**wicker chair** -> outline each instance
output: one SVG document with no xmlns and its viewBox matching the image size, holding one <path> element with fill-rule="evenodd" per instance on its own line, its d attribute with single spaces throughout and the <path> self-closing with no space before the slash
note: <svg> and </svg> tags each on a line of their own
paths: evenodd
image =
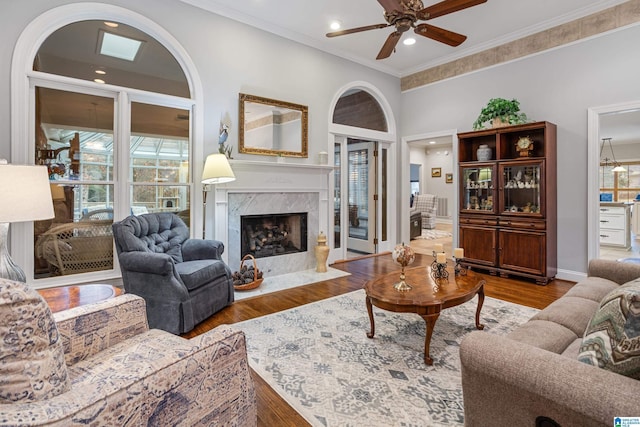
<svg viewBox="0 0 640 427">
<path fill-rule="evenodd" d="M 113 269 L 113 249 L 112 220 L 88 220 L 78 222 L 55 225 L 39 236 L 36 246 L 36 256 L 47 261 L 51 273 L 58 275 L 66 275 L 101 270 L 108 270 Z"/>
</svg>

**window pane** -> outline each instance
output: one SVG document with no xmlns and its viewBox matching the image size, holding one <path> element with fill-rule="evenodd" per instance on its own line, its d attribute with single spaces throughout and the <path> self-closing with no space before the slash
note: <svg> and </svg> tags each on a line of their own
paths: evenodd
<svg viewBox="0 0 640 427">
<path fill-rule="evenodd" d="M 334 248 L 341 248 L 341 220 L 340 222 L 341 214 L 341 180 L 340 167 L 341 145 L 336 143 L 334 146 L 334 175 L 335 179 L 334 188 Z"/>
<path fill-rule="evenodd" d="M 151 212 L 176 212 L 189 226 L 190 220 L 190 188 L 189 184 L 190 156 L 190 112 L 185 110 L 133 102 L 131 106 L 132 116 L 132 123 L 130 147 L 131 161 L 130 173 L 132 182 L 131 191 L 132 213 L 137 214 Z"/>
<path fill-rule="evenodd" d="M 107 27 L 103 21 L 89 20 L 72 23 L 59 29 L 49 36 L 40 47 L 34 61 L 33 70 L 85 80 L 93 81 L 97 79 L 109 84 L 183 97 L 190 97 L 190 90 L 184 73 L 180 65 L 166 48 L 152 37 L 137 29 L 118 22 L 116 27 Z M 143 42 L 133 61 L 117 59 L 102 53 L 100 49 L 105 38 L 109 39 L 109 35 L 121 36 L 129 40 Z"/>
<path fill-rule="evenodd" d="M 113 248 L 111 225 L 113 219 L 114 181 L 113 123 L 114 111 L 114 99 L 39 87 L 36 90 L 36 164 L 46 165 L 49 171 L 54 209 L 54 219 L 34 222 L 34 277 L 41 278 L 113 269 Z"/>
</svg>

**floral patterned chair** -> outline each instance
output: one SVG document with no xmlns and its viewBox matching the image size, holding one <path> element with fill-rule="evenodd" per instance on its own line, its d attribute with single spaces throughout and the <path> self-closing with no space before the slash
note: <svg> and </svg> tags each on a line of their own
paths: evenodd
<svg viewBox="0 0 640 427">
<path fill-rule="evenodd" d="M 148 330 L 144 299 L 128 294 L 104 301 L 52 314 L 40 295 L 26 284 L 0 279 L 0 352 L 3 356 L 0 361 L 0 426 L 158 426 L 257 426 L 257 412 L 255 390 L 248 364 L 244 333 L 227 326 L 221 326 L 192 339 L 185 339 L 161 330 Z"/>
</svg>

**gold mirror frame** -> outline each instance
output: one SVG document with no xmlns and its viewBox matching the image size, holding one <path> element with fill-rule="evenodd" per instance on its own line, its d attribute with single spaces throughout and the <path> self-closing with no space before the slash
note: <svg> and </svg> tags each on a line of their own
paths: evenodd
<svg viewBox="0 0 640 427">
<path fill-rule="evenodd" d="M 240 93 L 239 98 L 239 141 L 238 152 L 241 153 L 279 156 L 294 157 L 308 157 L 308 108 L 307 106 Z M 296 112 L 300 112 L 300 142 L 298 147 L 287 149 L 268 148 L 257 144 L 253 144 L 247 137 L 247 126 L 249 123 L 246 116 L 251 109 L 251 104 L 257 104 L 273 111 L 278 111 L 279 116 L 289 115 Z"/>
</svg>

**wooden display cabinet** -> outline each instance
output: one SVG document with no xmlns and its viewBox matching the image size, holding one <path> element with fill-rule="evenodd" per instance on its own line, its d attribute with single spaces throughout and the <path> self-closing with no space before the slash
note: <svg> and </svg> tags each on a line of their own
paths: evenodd
<svg viewBox="0 0 640 427">
<path fill-rule="evenodd" d="M 487 270 L 492 274 L 499 274 L 504 277 L 512 275 L 535 279 L 538 284 L 545 284 L 555 276 L 557 267 L 556 162 L 556 126 L 548 121 L 463 133 L 459 134 L 460 202 L 459 222 L 460 246 L 464 248 L 466 265 Z M 487 145 L 493 154 L 490 161 L 478 161 L 477 150 L 482 145 Z"/>
</svg>

